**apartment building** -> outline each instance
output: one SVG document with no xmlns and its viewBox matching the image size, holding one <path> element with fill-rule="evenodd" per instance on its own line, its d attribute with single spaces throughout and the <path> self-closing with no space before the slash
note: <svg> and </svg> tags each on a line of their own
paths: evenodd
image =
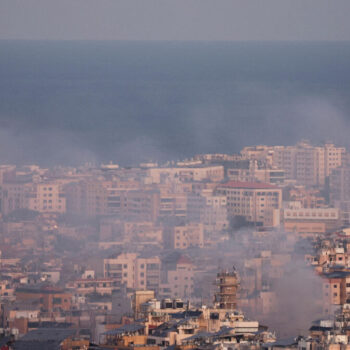
<svg viewBox="0 0 350 350">
<path fill-rule="evenodd" d="M 107 212 L 107 196 L 108 196 L 106 188 L 101 181 L 100 181 L 96 180 L 84 180 L 77 183 L 73 183 L 66 185 L 64 190 L 67 200 L 67 211 L 71 213 L 90 217 L 94 217 L 100 215 L 105 215 Z"/>
<path fill-rule="evenodd" d="M 99 232 L 100 240 L 106 242 L 150 242 L 162 244 L 163 232 L 161 227 L 157 226 L 152 222 L 148 221 L 126 221 L 112 216 L 100 218 Z"/>
<path fill-rule="evenodd" d="M 162 218 L 175 217 L 185 219 L 187 215 L 187 193 L 162 193 L 160 197 L 159 210 L 159 217 Z"/>
<path fill-rule="evenodd" d="M 155 256 L 145 257 L 139 256 L 134 263 L 135 275 L 135 289 L 142 290 L 152 290 L 158 292 L 160 281 L 161 262 L 159 257 Z"/>
<path fill-rule="evenodd" d="M 121 253 L 118 257 L 109 259 L 104 259 L 104 277 L 113 278 L 116 280 L 119 285 L 125 284 L 127 288 L 146 290 L 146 289 L 158 291 L 159 285 L 161 264 L 159 257 L 155 256 L 149 257 L 143 257 L 136 253 Z"/>
<path fill-rule="evenodd" d="M 79 296 L 85 296 L 89 294 L 112 295 L 112 292 L 118 288 L 117 282 L 111 278 L 83 278 L 67 283 L 66 288 L 74 293 Z"/>
<path fill-rule="evenodd" d="M 323 304 L 324 312 L 332 314 L 335 309 L 341 305 L 345 303 L 349 295 L 348 293 L 350 286 L 350 281 L 349 272 L 340 271 L 338 272 L 333 272 L 323 275 L 323 285 L 322 289 L 323 295 Z"/>
<path fill-rule="evenodd" d="M 340 214 L 339 209 L 335 208 L 303 208 L 299 205 L 295 205 L 282 210 L 281 219 L 285 231 L 289 232 L 308 233 L 323 233 L 330 232 L 339 228 L 340 222 Z"/>
<path fill-rule="evenodd" d="M 155 222 L 159 216 L 160 206 L 160 192 L 157 190 L 132 190 L 124 192 L 124 202 L 123 215 L 127 218 L 132 220 L 149 221 Z"/>
<path fill-rule="evenodd" d="M 148 177 L 151 179 L 152 183 L 164 183 L 171 182 L 177 179 L 181 182 L 203 181 L 204 180 L 216 182 L 222 181 L 224 178 L 224 167 L 220 165 L 198 165 L 196 166 L 181 167 L 165 168 L 152 168 L 147 170 Z"/>
<path fill-rule="evenodd" d="M 194 289 L 194 266 L 191 260 L 187 256 L 180 254 L 171 254 L 162 260 L 162 279 L 160 287 L 159 294 L 161 298 L 181 298 L 185 300 L 190 298 L 193 293 Z"/>
<path fill-rule="evenodd" d="M 246 159 L 238 161 L 232 162 L 232 164 L 227 166 L 226 175 L 229 180 L 235 181 L 252 182 L 256 181 L 261 182 L 275 184 L 280 184 L 284 183 L 285 177 L 285 173 L 284 169 L 280 169 L 273 167 L 268 163 L 267 159 L 260 161 L 253 159 Z"/>
<path fill-rule="evenodd" d="M 23 301 L 36 300 L 39 306 L 44 310 L 49 312 L 59 310 L 70 310 L 72 301 L 72 295 L 59 288 L 47 287 L 20 287 L 16 289 L 16 300 Z"/>
<path fill-rule="evenodd" d="M 104 259 L 103 263 L 104 265 L 104 278 L 111 278 L 116 279 L 119 285 L 125 284 L 127 288 L 135 288 L 135 268 L 134 264 L 137 258 L 138 254 L 136 253 L 124 253 L 115 258 Z"/>
<path fill-rule="evenodd" d="M 333 169 L 330 175 L 329 180 L 330 198 L 332 205 L 340 202 L 346 202 L 350 201 L 350 166 L 343 166 L 336 169 Z"/>
<path fill-rule="evenodd" d="M 282 200 L 282 190 L 279 188 L 270 184 L 254 182 L 245 182 L 231 181 L 224 184 L 217 186 L 216 193 L 220 195 L 225 195 L 227 199 L 227 207 L 228 215 L 232 217 L 239 216 L 244 217 L 249 222 L 253 223 L 258 226 L 268 226 L 266 227 L 276 226 L 278 223 L 274 221 L 274 210 L 281 208 Z"/>
<path fill-rule="evenodd" d="M 3 215 L 7 215 L 15 210 L 26 208 L 28 207 L 28 194 L 31 192 L 32 184 L 30 183 L 10 182 L 6 182 L 1 185 L 1 212 Z"/>
<path fill-rule="evenodd" d="M 31 191 L 28 195 L 28 209 L 37 211 L 41 212 L 62 213 L 66 213 L 66 199 L 60 184 L 52 182 L 46 183 L 38 183 L 33 185 Z"/>
<path fill-rule="evenodd" d="M 299 183 L 307 186 L 320 185 L 324 185 L 325 179 L 324 154 L 324 148 L 320 147 L 314 147 L 306 142 L 301 142 L 294 146 L 281 146 L 273 147 L 273 165 L 274 165 L 285 170 L 286 174 L 286 178 L 295 180 Z"/>
<path fill-rule="evenodd" d="M 288 190 L 288 194 L 287 196 L 291 201 L 300 202 L 302 207 L 305 208 L 321 208 L 326 206 L 326 201 L 325 197 L 321 194 L 320 190 L 307 188 L 304 186 L 294 186 Z"/>
<path fill-rule="evenodd" d="M 328 143 L 330 144 L 325 144 L 324 148 L 325 162 L 324 160 L 325 170 L 325 176 L 329 176 L 333 170 L 338 168 L 339 167 L 343 164 L 345 160 L 346 150 L 344 147 L 336 147 L 332 144 Z"/>
<path fill-rule="evenodd" d="M 240 152 L 243 158 L 248 159 L 254 160 L 267 161 L 268 164 L 272 165 L 273 161 L 273 152 L 272 147 L 264 145 L 258 145 L 254 146 L 248 146 L 243 148 Z"/>
<path fill-rule="evenodd" d="M 329 191 L 330 203 L 334 206 L 340 209 L 341 217 L 343 225 L 350 225 L 350 168 L 348 165 L 344 165 L 338 168 L 333 169 L 329 177 Z"/>
<path fill-rule="evenodd" d="M 202 248 L 204 245 L 204 235 L 203 224 L 199 223 L 189 223 L 189 224 L 170 227 L 164 229 L 164 239 L 165 243 L 168 248 L 176 249 L 180 249 L 182 250 L 187 249 L 191 247 L 198 247 Z"/>
<path fill-rule="evenodd" d="M 346 150 L 342 147 L 337 147 L 333 144 L 327 143 L 322 146 L 313 146 L 305 140 L 294 146 L 260 146 L 246 147 L 242 150 L 241 154 L 248 159 L 263 160 L 275 168 L 284 170 L 286 179 L 296 180 L 300 184 L 308 186 L 324 186 L 326 177 L 330 175 L 332 170 L 342 165 Z"/>
<path fill-rule="evenodd" d="M 213 190 L 203 190 L 201 195 L 205 198 L 205 204 L 203 210 L 200 214 L 200 220 L 203 224 L 204 230 L 208 232 L 219 232 L 227 229 L 229 224 L 228 220 L 227 209 L 227 199 L 225 195 L 220 195 L 214 194 Z"/>
</svg>

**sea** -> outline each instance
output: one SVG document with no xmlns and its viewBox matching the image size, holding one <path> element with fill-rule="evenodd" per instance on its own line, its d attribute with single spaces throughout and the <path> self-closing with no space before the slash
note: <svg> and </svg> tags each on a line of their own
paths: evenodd
<svg viewBox="0 0 350 350">
<path fill-rule="evenodd" d="M 112 162 L 131 167 L 145 161 L 165 162 L 189 158 L 196 154 L 209 153 L 238 153 L 243 146 L 265 144 L 292 144 L 305 139 L 313 143 L 331 142 L 350 147 L 350 42 L 207 42 L 69 41 L 0 41 L 0 164 L 27 164 L 77 166 L 87 163 L 96 164 Z"/>
</svg>

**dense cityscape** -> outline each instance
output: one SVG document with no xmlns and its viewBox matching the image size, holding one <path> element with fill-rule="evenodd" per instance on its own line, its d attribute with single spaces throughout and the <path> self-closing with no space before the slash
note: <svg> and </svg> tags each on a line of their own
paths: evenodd
<svg viewBox="0 0 350 350">
<path fill-rule="evenodd" d="M 350 342 L 350 156 L 345 148 L 329 143 L 314 145 L 305 140 L 290 146 L 247 146 L 236 154 L 202 154 L 180 161 L 170 161 L 165 164 L 142 163 L 134 167 L 123 167 L 114 163 L 98 165 L 87 164 L 77 167 L 52 167 L 0 165 L 1 195 L 0 250 L 0 345 L 7 349 L 138 349 L 142 350 L 199 349 L 348 349 Z"/>
</svg>

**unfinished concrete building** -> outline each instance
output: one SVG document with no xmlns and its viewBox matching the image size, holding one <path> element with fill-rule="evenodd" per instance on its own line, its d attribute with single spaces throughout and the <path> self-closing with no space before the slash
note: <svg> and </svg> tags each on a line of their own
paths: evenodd
<svg viewBox="0 0 350 350">
<path fill-rule="evenodd" d="M 217 308 L 222 309 L 227 309 L 232 310 L 236 309 L 237 305 L 237 291 L 239 286 L 239 282 L 238 275 L 236 271 L 235 267 L 233 267 L 232 271 L 222 271 L 217 274 L 216 283 L 218 289 L 215 295 L 215 301 Z"/>
</svg>

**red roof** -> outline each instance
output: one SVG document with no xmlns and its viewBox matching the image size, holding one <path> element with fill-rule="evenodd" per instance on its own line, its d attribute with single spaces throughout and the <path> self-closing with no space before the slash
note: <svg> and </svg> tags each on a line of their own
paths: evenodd
<svg viewBox="0 0 350 350">
<path fill-rule="evenodd" d="M 181 255 L 178 260 L 177 263 L 178 264 L 192 264 L 192 262 L 187 256 L 183 255 Z"/>
<path fill-rule="evenodd" d="M 250 189 L 277 189 L 277 187 L 273 185 L 267 183 L 251 182 L 250 182 L 230 181 L 228 182 L 218 186 L 219 187 L 241 188 Z"/>
</svg>

